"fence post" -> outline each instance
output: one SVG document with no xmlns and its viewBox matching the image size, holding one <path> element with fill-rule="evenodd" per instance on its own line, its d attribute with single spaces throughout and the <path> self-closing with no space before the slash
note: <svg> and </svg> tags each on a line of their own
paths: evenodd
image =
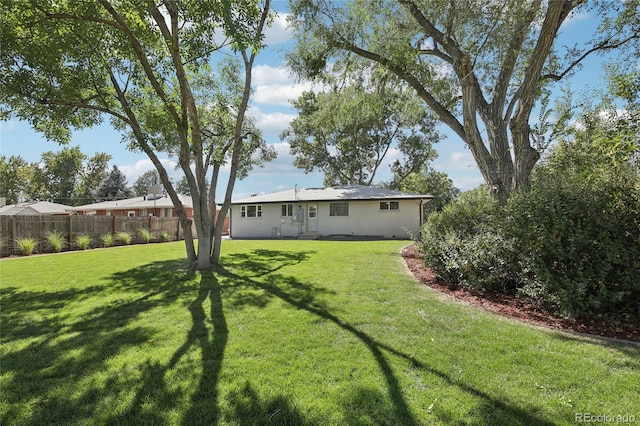
<svg viewBox="0 0 640 426">
<path fill-rule="evenodd" d="M 11 223 L 11 238 L 10 243 L 12 247 L 15 243 L 16 238 L 17 240 L 16 232 L 17 234 L 16 220 L 15 216 L 11 216 L 10 225 Z"/>
<path fill-rule="evenodd" d="M 115 215 L 112 215 L 112 235 L 115 235 L 117 232 L 116 222 L 117 218 Z"/>
<path fill-rule="evenodd" d="M 71 250 L 71 247 L 73 239 L 73 226 L 72 221 L 73 215 L 69 215 L 68 218 L 68 228 L 69 237 L 68 239 L 69 247 Z"/>
</svg>

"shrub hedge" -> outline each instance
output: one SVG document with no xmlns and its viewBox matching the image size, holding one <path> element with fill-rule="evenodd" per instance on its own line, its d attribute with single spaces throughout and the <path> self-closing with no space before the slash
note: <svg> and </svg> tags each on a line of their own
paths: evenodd
<svg viewBox="0 0 640 426">
<path fill-rule="evenodd" d="M 505 206 L 499 206 L 483 188 L 465 193 L 441 212 L 430 215 L 423 230 L 423 248 L 426 262 L 443 280 L 479 290 L 492 290 L 524 296 L 553 311 L 568 317 L 640 320 L 640 192 L 634 179 L 619 173 L 600 173 L 588 179 L 583 175 L 563 172 L 561 177 L 558 173 L 542 169 L 536 173 L 531 189 L 512 193 Z"/>
</svg>

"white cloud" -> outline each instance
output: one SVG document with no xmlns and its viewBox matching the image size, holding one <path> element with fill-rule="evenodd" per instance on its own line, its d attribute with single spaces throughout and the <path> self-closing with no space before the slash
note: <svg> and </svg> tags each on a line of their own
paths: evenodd
<svg viewBox="0 0 640 426">
<path fill-rule="evenodd" d="M 289 27 L 287 22 L 287 18 L 290 14 L 282 13 L 278 13 L 275 18 L 271 26 L 266 29 L 265 34 L 265 39 L 264 41 L 267 46 L 275 46 L 273 45 L 284 43 L 292 39 L 293 35 L 293 31 Z"/>
<path fill-rule="evenodd" d="M 255 119 L 257 127 L 262 131 L 264 135 L 279 135 L 282 131 L 288 127 L 290 122 L 297 117 L 297 115 L 279 112 L 268 113 L 264 113 L 254 106 L 248 111 L 248 115 Z"/>
<path fill-rule="evenodd" d="M 289 70 L 285 67 L 274 67 L 267 65 L 255 65 L 252 71 L 252 80 L 254 84 L 259 85 L 282 84 L 293 83 L 294 79 Z"/>
<path fill-rule="evenodd" d="M 295 156 L 290 153 L 290 145 L 286 142 L 277 142 L 269 145 L 277 151 L 277 158 L 270 162 L 265 164 L 264 168 L 256 168 L 251 171 L 246 181 L 254 185 L 274 185 L 274 179 L 283 178 L 291 178 L 305 174 L 304 171 L 298 168 L 293 164 Z M 289 186 L 293 187 L 294 183 Z"/>
<path fill-rule="evenodd" d="M 284 106 L 290 107 L 290 101 L 299 97 L 305 91 L 313 90 L 316 86 L 310 82 L 297 82 L 287 67 L 274 67 L 267 65 L 259 65 L 254 67 L 252 74 L 252 80 L 255 91 L 252 97 L 252 101 L 256 103 Z"/>
<path fill-rule="evenodd" d="M 150 159 L 138 160 L 134 165 L 118 165 L 118 167 L 123 174 L 127 177 L 128 184 L 131 185 L 144 173 L 151 170 L 156 170 Z M 177 164 L 176 160 L 165 159 L 161 159 L 160 161 L 166 169 L 169 175 L 173 177 Z M 175 174 L 180 174 L 177 170 Z"/>
<path fill-rule="evenodd" d="M 7 120 L 9 121 L 4 121 L 0 122 L 0 131 L 6 132 L 16 128 L 17 124 L 18 124 L 17 121 L 13 120 Z"/>
<path fill-rule="evenodd" d="M 453 181 L 453 186 L 463 191 L 467 191 L 476 188 L 484 183 L 484 179 L 480 175 L 474 176 L 449 175 L 449 178 Z"/>
<path fill-rule="evenodd" d="M 440 158 L 436 160 L 433 164 L 434 169 L 447 172 L 453 170 L 477 169 L 476 163 L 471 153 L 469 152 L 452 152 L 448 157 L 444 158 Z"/>
<path fill-rule="evenodd" d="M 588 12 L 583 11 L 579 11 L 573 10 L 569 15 L 564 21 L 561 26 L 561 29 L 587 19 L 590 17 Z"/>
</svg>

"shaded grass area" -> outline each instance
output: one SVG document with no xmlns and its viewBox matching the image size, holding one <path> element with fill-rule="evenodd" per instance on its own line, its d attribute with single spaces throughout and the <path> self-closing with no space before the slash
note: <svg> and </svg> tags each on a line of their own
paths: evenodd
<svg viewBox="0 0 640 426">
<path fill-rule="evenodd" d="M 542 424 L 573 424 L 577 413 L 634 415 L 640 420 L 640 349 L 541 330 L 447 300 L 420 285 L 405 271 L 399 252 L 403 242 L 251 241 L 224 241 L 222 267 L 214 272 L 186 272 L 181 242 L 1 261 L 1 341 L 2 345 L 0 413 L 4 424 L 199 424 L 244 425 L 281 424 L 301 425 Z"/>
</svg>

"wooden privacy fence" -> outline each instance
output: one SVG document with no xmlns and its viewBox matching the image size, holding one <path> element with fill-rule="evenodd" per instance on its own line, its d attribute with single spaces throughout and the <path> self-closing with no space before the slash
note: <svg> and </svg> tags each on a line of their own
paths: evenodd
<svg viewBox="0 0 640 426">
<path fill-rule="evenodd" d="M 16 253 L 15 240 L 24 237 L 34 237 L 38 239 L 42 248 L 46 232 L 53 231 L 58 232 L 64 236 L 68 245 L 74 248 L 76 235 L 89 235 L 92 239 L 92 248 L 101 246 L 100 236 L 109 233 L 114 235 L 120 232 L 129 232 L 132 236 L 134 242 L 140 241 L 139 230 L 144 229 L 151 231 L 154 240 L 158 240 L 164 231 L 173 240 L 179 240 L 184 238 L 182 229 L 177 218 L 151 217 L 93 216 L 49 216 L 27 215 L 17 215 L 13 216 L 0 216 L 0 255 L 7 256 Z"/>
</svg>

